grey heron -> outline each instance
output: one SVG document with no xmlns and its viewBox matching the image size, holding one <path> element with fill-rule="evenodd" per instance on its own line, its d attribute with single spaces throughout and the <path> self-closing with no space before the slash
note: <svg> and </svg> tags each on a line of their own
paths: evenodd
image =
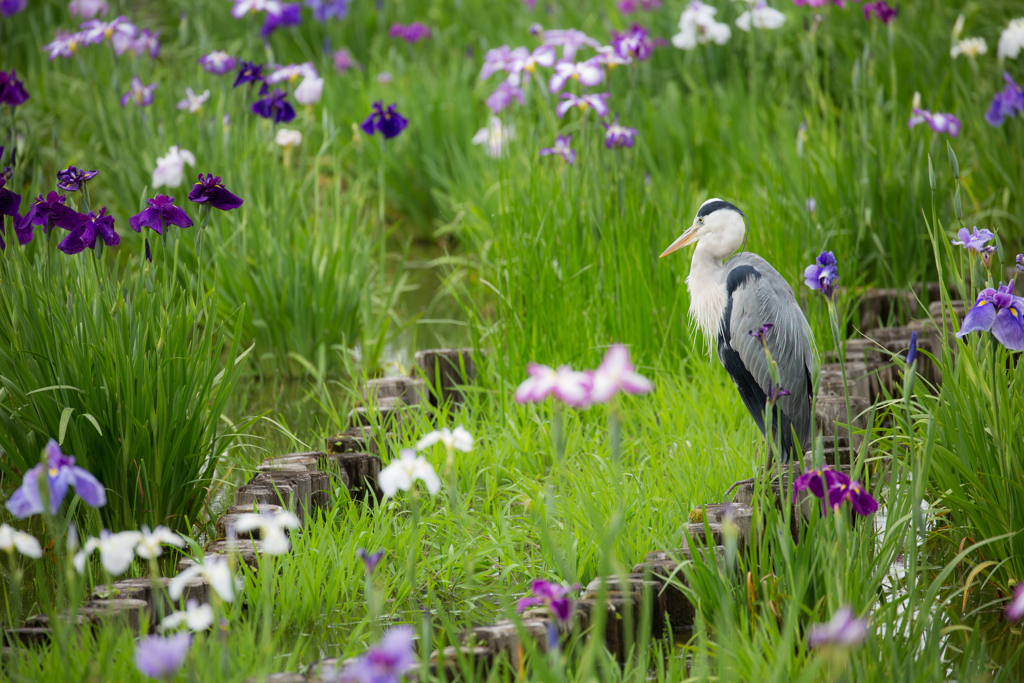
<svg viewBox="0 0 1024 683">
<path fill-rule="evenodd" d="M 767 401 L 773 390 L 768 360 L 762 342 L 752 334 L 768 323 L 772 326 L 764 336 L 766 345 L 778 367 L 779 386 L 790 393 L 777 399 L 771 418 L 773 438 L 778 438 L 783 463 L 795 452 L 800 456 L 809 445 L 811 424 L 812 376 L 812 350 L 808 333 L 809 327 L 789 284 L 764 258 L 749 252 L 734 253 L 744 244 L 746 231 L 745 214 L 729 202 L 713 197 L 702 204 L 689 228 L 662 253 L 661 258 L 696 241 L 687 283 L 690 296 L 690 313 L 710 349 L 715 341 L 720 361 L 733 380 L 742 400 L 761 432 L 765 434 Z"/>
</svg>

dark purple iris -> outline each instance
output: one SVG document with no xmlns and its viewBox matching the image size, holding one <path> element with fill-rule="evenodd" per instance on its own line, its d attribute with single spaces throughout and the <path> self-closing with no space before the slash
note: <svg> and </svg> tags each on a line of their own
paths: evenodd
<svg viewBox="0 0 1024 683">
<path fill-rule="evenodd" d="M 268 10 L 265 21 L 261 30 L 261 37 L 266 38 L 270 36 L 277 28 L 285 26 L 293 26 L 301 24 L 301 6 L 297 3 L 281 4 L 279 11 Z"/>
<path fill-rule="evenodd" d="M 83 214 L 78 214 L 80 222 L 58 246 L 61 251 L 69 255 L 80 253 L 87 248 L 95 249 L 97 237 L 101 237 L 107 246 L 114 246 L 119 243 L 120 237 L 115 231 L 114 218 L 106 213 L 105 206 L 98 214 L 91 212 L 87 216 Z"/>
<path fill-rule="evenodd" d="M 578 590 L 580 586 L 566 587 L 540 579 L 536 579 L 531 584 L 531 591 L 534 595 L 520 599 L 517 604 L 517 612 L 521 613 L 531 607 L 539 605 L 546 605 L 554 617 L 563 623 L 568 622 L 572 614 L 574 602 L 569 596 L 570 591 Z"/>
<path fill-rule="evenodd" d="M 794 481 L 794 502 L 798 492 L 808 490 L 816 497 L 822 500 L 822 512 L 826 512 L 829 504 L 836 505 L 839 501 L 833 499 L 829 493 L 835 486 L 850 482 L 849 477 L 841 471 L 833 470 L 826 465 L 822 469 L 807 470 Z"/>
<path fill-rule="evenodd" d="M 16 72 L 13 70 L 9 72 L 4 71 L 0 71 L 0 105 L 6 104 L 12 107 L 19 106 L 29 99 L 29 95 L 24 88 L 23 83 L 16 78 Z"/>
<path fill-rule="evenodd" d="M 1024 299 L 1013 295 L 1013 281 L 1006 285 L 1002 285 L 996 290 L 988 288 L 980 292 L 973 307 L 966 315 L 961 328 L 956 337 L 961 338 L 974 331 L 989 331 L 995 339 L 1009 349 L 1015 351 L 1024 351 Z"/>
<path fill-rule="evenodd" d="M 294 119 L 296 114 L 294 109 L 291 104 L 287 101 L 287 92 L 276 88 L 272 93 L 252 104 L 252 111 L 256 114 L 264 118 L 272 119 L 277 123 L 288 122 Z"/>
<path fill-rule="evenodd" d="M 821 291 L 828 299 L 832 299 L 835 288 L 835 284 L 839 279 L 837 261 L 832 252 L 822 252 L 817 258 L 815 264 L 808 266 L 804 271 L 805 285 L 814 290 Z"/>
<path fill-rule="evenodd" d="M 396 23 L 392 25 L 389 31 L 389 37 L 394 38 L 399 38 L 410 43 L 415 43 L 432 35 L 431 29 L 419 21 L 408 25 L 404 25 Z"/>
<path fill-rule="evenodd" d="M 0 172 L 0 216 L 15 216 L 20 207 L 21 199 L 21 195 L 5 188 L 5 184 L 11 175 L 11 171 L 10 167 L 5 167 Z M 2 159 L 4 148 L 0 146 L 0 159 Z M 2 220 L 0 220 L 0 226 L 2 226 Z M 18 221 L 15 221 L 15 225 L 18 225 Z"/>
<path fill-rule="evenodd" d="M 27 0 L 0 0 L 0 15 L 8 17 L 21 12 L 27 7 Z"/>
<path fill-rule="evenodd" d="M 897 17 L 898 10 L 892 7 L 884 0 L 877 0 L 879 1 L 866 4 L 862 8 L 866 20 L 871 21 L 872 15 L 876 15 L 884 24 L 888 24 L 893 19 Z"/>
<path fill-rule="evenodd" d="M 373 111 L 361 125 L 362 130 L 369 136 L 379 131 L 387 139 L 397 137 L 407 126 L 409 121 L 397 112 L 395 103 L 384 109 L 382 101 L 378 101 L 373 104 Z"/>
<path fill-rule="evenodd" d="M 73 166 L 69 166 L 68 168 L 57 173 L 57 187 L 67 192 L 75 192 L 79 190 L 82 184 L 89 181 L 98 175 L 98 170 L 87 171 L 78 169 Z"/>
<path fill-rule="evenodd" d="M 234 87 L 247 83 L 254 83 L 258 82 L 263 83 L 265 78 L 264 69 L 263 65 L 252 62 L 243 61 L 239 62 L 239 67 L 237 76 L 233 86 Z M 264 84 L 261 94 L 266 91 L 266 85 Z"/>
<path fill-rule="evenodd" d="M 16 211 L 12 216 L 15 233 L 18 240 L 19 244 L 23 246 L 31 242 L 34 236 L 34 228 L 30 223 L 22 226 L 23 216 Z M 5 245 L 2 238 L 0 238 L 0 249 L 5 249 Z M 2 223 L 0 220 L 0 234 L 4 234 Z"/>
<path fill-rule="evenodd" d="M 367 574 L 371 576 L 374 572 L 376 567 L 384 555 L 383 549 L 371 554 L 362 548 L 358 548 L 357 554 L 363 563 Z"/>
<path fill-rule="evenodd" d="M 986 121 L 993 126 L 1001 126 L 1007 117 L 1019 116 L 1024 117 L 1024 88 L 1017 85 L 1008 73 L 1004 72 L 1004 78 L 1007 84 L 1003 91 L 996 93 L 985 116 Z"/>
<path fill-rule="evenodd" d="M 208 174 L 204 177 L 201 173 L 198 182 L 194 184 L 189 194 L 189 200 L 200 204 L 208 203 L 210 207 L 226 211 L 238 208 L 243 204 L 243 200 L 230 192 L 221 183 L 221 178 Z"/>
<path fill-rule="evenodd" d="M 910 345 L 906 357 L 906 366 L 909 367 L 915 362 L 917 354 L 918 338 L 918 333 L 914 330 L 911 335 Z"/>
<path fill-rule="evenodd" d="M 867 516 L 875 512 L 879 506 L 877 500 L 858 482 L 847 479 L 837 483 L 828 490 L 828 499 L 834 508 L 839 506 L 843 502 L 848 500 L 854 512 L 862 516 Z"/>
<path fill-rule="evenodd" d="M 773 326 L 771 323 L 767 323 L 755 330 L 750 330 L 748 334 L 756 339 L 763 345 L 765 342 L 766 336 Z"/>
<path fill-rule="evenodd" d="M 66 197 L 52 191 L 47 194 L 45 198 L 41 195 L 34 200 L 27 213 L 22 220 L 19 228 L 23 230 L 32 225 L 43 226 L 44 232 L 48 233 L 55 226 L 68 230 L 73 230 L 81 224 L 80 214 L 65 205 Z"/>
<path fill-rule="evenodd" d="M 163 235 L 164 225 L 173 225 L 183 228 L 193 227 L 193 222 L 184 210 L 174 205 L 174 198 L 163 195 L 158 195 L 154 198 L 147 201 L 149 208 L 130 218 L 129 222 L 130 228 L 137 232 L 141 232 L 141 227 L 148 227 L 158 234 Z"/>
</svg>

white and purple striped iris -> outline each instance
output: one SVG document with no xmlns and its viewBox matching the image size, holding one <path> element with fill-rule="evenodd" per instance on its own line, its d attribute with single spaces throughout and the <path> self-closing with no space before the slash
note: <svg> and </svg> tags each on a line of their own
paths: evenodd
<svg viewBox="0 0 1024 683">
<path fill-rule="evenodd" d="M 517 78 L 524 71 L 530 74 L 535 73 L 538 67 L 550 68 L 555 64 L 557 55 L 554 46 L 542 45 L 535 49 L 532 53 L 523 48 L 518 48 L 511 53 L 511 59 L 507 67 L 510 74 Z"/>
<path fill-rule="evenodd" d="M 542 37 L 545 45 L 562 47 L 564 60 L 573 60 L 577 52 L 583 47 L 588 46 L 594 49 L 601 47 L 600 43 L 577 29 L 567 29 L 565 30 L 547 30 L 542 33 Z"/>
<path fill-rule="evenodd" d="M 810 628 L 808 636 L 808 643 L 811 648 L 818 648 L 828 646 L 849 648 L 861 644 L 867 636 L 868 618 L 857 619 L 851 607 L 843 607 L 837 611 L 827 623 L 814 625 Z"/>
<path fill-rule="evenodd" d="M 281 12 L 281 3 L 276 0 L 234 0 L 234 5 L 232 9 L 232 16 L 238 20 L 249 13 L 256 13 L 265 11 L 276 12 Z"/>
<path fill-rule="evenodd" d="M 525 103 L 525 99 L 523 91 L 516 85 L 507 80 L 502 82 L 494 92 L 487 98 L 486 103 L 493 113 L 497 114 L 509 106 L 514 98 L 521 105 Z"/>
<path fill-rule="evenodd" d="M 912 128 L 922 123 L 927 122 L 934 132 L 942 134 L 947 134 L 952 137 L 957 137 L 961 129 L 961 123 L 957 117 L 951 114 L 945 113 L 933 113 L 927 110 L 915 108 L 912 111 L 912 115 L 908 121 L 908 127 Z"/>
<path fill-rule="evenodd" d="M 64 57 L 68 58 L 72 57 L 80 45 L 85 42 L 83 33 L 70 33 L 62 31 L 58 31 L 54 40 L 43 47 L 43 51 L 47 53 L 50 61 L 52 61 L 58 57 Z"/>
<path fill-rule="evenodd" d="M 598 85 L 604 80 L 605 74 L 597 61 L 574 62 L 564 60 L 555 64 L 555 72 L 549 80 L 549 91 L 554 94 L 561 91 L 570 79 L 578 80 L 583 86 L 592 87 Z"/>
<path fill-rule="evenodd" d="M 203 69 L 209 73 L 217 75 L 223 75 L 231 71 L 234 71 L 238 64 L 237 59 L 224 51 L 214 51 L 200 58 L 198 62 Z"/>
<path fill-rule="evenodd" d="M 120 101 L 122 107 L 126 107 L 129 102 L 133 102 L 138 107 L 143 107 L 151 105 L 154 99 L 153 91 L 159 86 L 156 83 L 148 85 L 144 85 L 139 77 L 135 76 L 132 78 L 130 90 L 123 96 Z"/>
<path fill-rule="evenodd" d="M 554 147 L 540 149 L 539 153 L 541 157 L 555 155 L 561 157 L 568 165 L 573 166 L 576 156 L 576 151 L 570 147 L 572 136 L 569 135 L 565 136 L 557 136 Z"/>
<path fill-rule="evenodd" d="M 588 108 L 593 108 L 596 114 L 600 117 L 606 117 L 609 113 L 607 101 L 610 96 L 610 93 L 587 94 L 580 96 L 570 93 L 564 93 L 560 96 L 563 101 L 559 103 L 556 109 L 557 116 L 560 118 L 564 117 L 567 112 L 574 107 L 578 108 L 581 113 L 585 113 Z"/>
<path fill-rule="evenodd" d="M 633 147 L 635 140 L 635 136 L 639 133 L 636 129 L 623 126 L 619 123 L 619 117 L 617 113 L 613 124 L 602 123 L 606 130 L 605 139 L 605 144 L 607 149 L 626 147 Z"/>
<path fill-rule="evenodd" d="M 100 43 L 108 39 L 113 39 L 116 35 L 119 40 L 134 40 L 137 34 L 137 27 L 128 21 L 127 17 L 119 16 L 110 22 L 105 22 L 101 20 L 90 20 L 81 24 L 83 42 L 93 44 Z"/>
<path fill-rule="evenodd" d="M 315 78 L 319 77 L 318 72 L 314 65 L 310 62 L 289 65 L 276 68 L 265 80 L 266 83 L 272 85 L 287 81 L 292 82 L 296 81 L 301 78 L 305 78 L 310 77 Z"/>
<path fill-rule="evenodd" d="M 479 76 L 480 80 L 486 80 L 495 73 L 502 71 L 508 71 L 512 63 L 519 59 L 524 59 L 529 55 L 529 51 L 525 47 L 518 48 L 514 51 L 510 49 L 508 45 L 504 45 L 490 50 L 486 53 L 484 63 Z"/>
<path fill-rule="evenodd" d="M 588 407 L 591 382 L 591 378 L 587 373 L 575 371 L 568 365 L 564 365 L 555 370 L 548 366 L 532 363 L 528 367 L 529 378 L 520 384 L 515 393 L 515 400 L 520 403 L 541 402 L 551 395 L 570 406 L 581 408 Z"/>
</svg>

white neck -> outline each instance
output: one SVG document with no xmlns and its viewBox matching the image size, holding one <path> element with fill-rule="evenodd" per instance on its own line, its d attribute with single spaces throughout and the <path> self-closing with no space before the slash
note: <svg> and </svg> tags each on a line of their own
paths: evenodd
<svg viewBox="0 0 1024 683">
<path fill-rule="evenodd" d="M 706 237 L 698 242 L 693 255 L 690 272 L 686 280 L 690 298 L 689 312 L 704 338 L 707 350 L 710 356 L 727 300 L 727 294 L 724 280 L 725 270 L 723 263 L 723 256 L 719 256 L 716 241 L 708 241 Z"/>
</svg>

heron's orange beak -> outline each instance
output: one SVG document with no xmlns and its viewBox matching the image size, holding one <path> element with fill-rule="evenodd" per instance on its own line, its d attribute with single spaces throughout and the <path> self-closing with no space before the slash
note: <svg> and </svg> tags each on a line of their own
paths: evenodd
<svg viewBox="0 0 1024 683">
<path fill-rule="evenodd" d="M 662 253 L 659 258 L 663 257 L 681 248 L 690 244 L 696 240 L 697 236 L 697 226 L 693 226 L 687 230 Z"/>
</svg>

